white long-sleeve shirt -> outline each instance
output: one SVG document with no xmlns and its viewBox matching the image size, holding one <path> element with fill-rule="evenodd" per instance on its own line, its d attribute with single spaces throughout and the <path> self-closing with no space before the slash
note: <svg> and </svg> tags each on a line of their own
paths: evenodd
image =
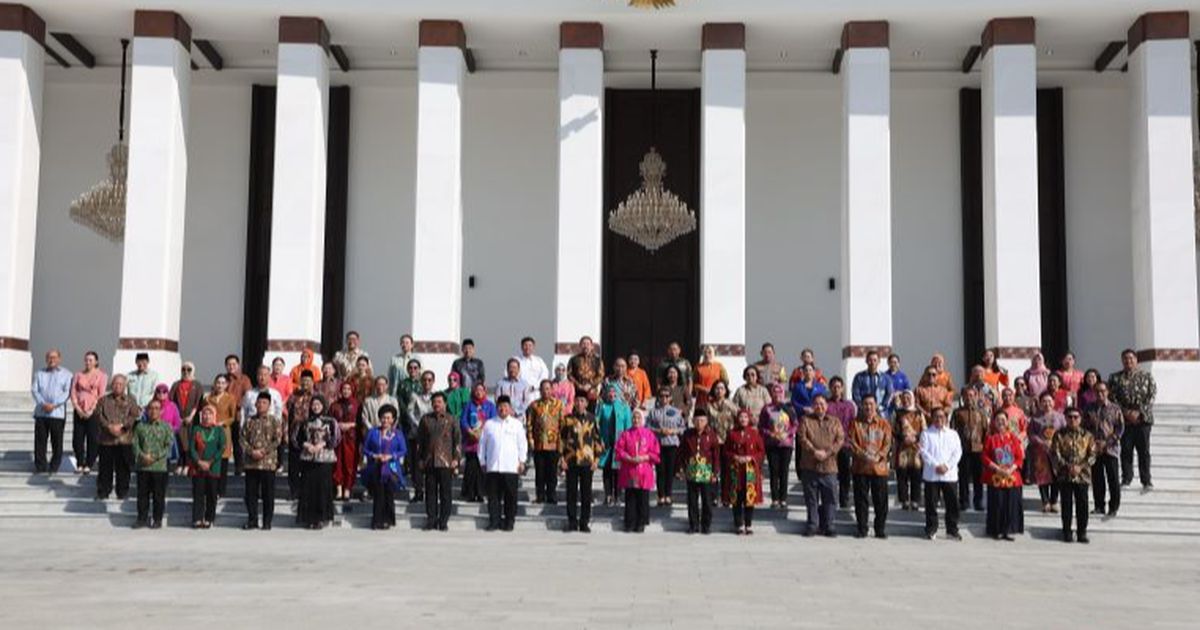
<svg viewBox="0 0 1200 630">
<path fill-rule="evenodd" d="M 479 442 L 479 458 L 481 466 L 487 473 L 518 473 L 518 465 L 525 463 L 528 453 L 528 442 L 524 426 L 519 419 L 514 416 L 496 418 L 485 423 Z"/>
<path fill-rule="evenodd" d="M 923 464 L 923 480 L 929 482 L 958 482 L 958 465 L 962 455 L 961 439 L 958 433 L 949 427 L 939 428 L 935 426 L 930 426 L 921 433 L 919 449 Z M 936 470 L 937 465 L 945 465 L 948 469 L 943 473 L 939 474 Z"/>
<path fill-rule="evenodd" d="M 497 382 L 495 389 L 495 399 L 499 400 L 500 396 L 508 396 L 514 412 L 519 417 L 523 418 L 527 407 L 538 398 L 536 388 L 531 388 L 522 378 L 510 379 L 506 377 Z"/>
<path fill-rule="evenodd" d="M 534 355 L 527 357 L 523 355 L 516 356 L 520 366 L 520 380 L 524 381 L 532 390 L 531 400 L 537 400 L 540 396 L 540 383 L 544 380 L 551 379 L 551 375 L 546 364 L 540 356 Z"/>
</svg>

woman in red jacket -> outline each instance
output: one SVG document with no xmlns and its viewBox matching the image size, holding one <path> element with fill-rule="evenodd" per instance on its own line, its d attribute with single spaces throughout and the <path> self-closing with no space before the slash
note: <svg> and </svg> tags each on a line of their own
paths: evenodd
<svg viewBox="0 0 1200 630">
<path fill-rule="evenodd" d="M 982 456 L 984 468 L 983 481 L 987 488 L 987 502 L 986 533 L 997 540 L 1013 541 L 1012 534 L 1023 533 L 1022 490 L 1021 468 L 1024 461 L 1024 450 L 1021 438 L 1013 432 L 1006 411 L 1000 410 L 995 415 L 992 422 L 992 432 L 985 440 Z"/>
<path fill-rule="evenodd" d="M 750 413 L 746 410 L 741 410 L 737 418 L 736 425 L 729 433 L 723 447 L 722 455 L 724 472 L 721 476 L 725 501 L 733 506 L 733 512 L 735 531 L 738 535 L 752 535 L 752 522 L 754 507 L 762 502 L 762 463 L 765 453 L 765 449 L 759 429 L 751 422 Z"/>
</svg>

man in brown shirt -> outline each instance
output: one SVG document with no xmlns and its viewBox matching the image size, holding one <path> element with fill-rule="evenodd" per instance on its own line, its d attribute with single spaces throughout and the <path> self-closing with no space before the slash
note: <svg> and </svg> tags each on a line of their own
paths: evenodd
<svg viewBox="0 0 1200 630">
<path fill-rule="evenodd" d="M 874 506 L 874 535 L 882 540 L 887 538 L 885 529 L 888 510 L 888 493 L 887 488 L 892 429 L 888 421 L 878 414 L 878 405 L 873 394 L 865 394 L 862 399 L 862 405 L 859 413 L 851 425 L 847 441 L 851 456 L 851 469 L 857 530 L 856 538 L 866 538 L 868 530 L 868 505 Z"/>
<path fill-rule="evenodd" d="M 96 500 L 106 500 L 112 492 L 115 474 L 117 498 L 123 500 L 128 496 L 133 461 L 132 442 L 134 426 L 140 415 L 140 410 L 132 396 L 128 395 L 126 390 L 127 382 L 125 375 L 117 374 L 112 379 L 110 393 L 102 397 L 97 404 L 94 413 L 99 429 L 99 475 L 96 482 Z"/>
<path fill-rule="evenodd" d="M 244 468 L 243 454 L 241 446 L 240 432 L 246 418 L 242 417 L 241 406 L 246 393 L 252 389 L 253 385 L 249 377 L 242 370 L 239 357 L 231 353 L 225 358 L 227 385 L 227 389 L 237 407 L 227 438 L 231 446 L 231 452 L 234 462 L 234 475 L 242 475 Z"/>
<path fill-rule="evenodd" d="M 960 436 L 962 447 L 962 457 L 959 463 L 958 488 L 960 511 L 966 511 L 968 504 L 973 503 L 974 511 L 981 512 L 984 508 L 982 478 L 983 468 L 982 457 L 983 445 L 989 420 L 981 410 L 978 401 L 978 392 L 975 388 L 965 387 L 961 389 L 962 403 L 954 412 L 951 419 L 951 426 Z"/>
<path fill-rule="evenodd" d="M 416 441 L 420 460 L 417 464 L 424 470 L 426 519 L 424 530 L 429 531 L 435 529 L 447 531 L 452 502 L 451 480 L 457 471 L 461 454 L 462 435 L 459 421 L 449 414 L 444 393 L 438 392 L 431 396 L 433 410 L 422 418 L 418 427 Z"/>
<path fill-rule="evenodd" d="M 580 352 L 571 358 L 568 363 L 568 378 L 574 385 L 576 389 L 576 397 L 582 396 L 589 400 L 589 405 L 593 407 L 599 395 L 599 386 L 603 382 L 604 370 L 602 359 L 594 354 L 595 349 L 593 340 L 587 336 L 580 338 L 579 344 Z"/>
<path fill-rule="evenodd" d="M 278 464 L 278 447 L 284 434 L 283 421 L 271 414 L 272 398 L 269 391 L 260 391 L 255 400 L 255 415 L 245 419 L 239 436 L 244 457 L 245 476 L 244 499 L 248 517 L 243 529 L 250 530 L 259 528 L 258 515 L 258 505 L 261 498 L 262 510 L 262 529 L 271 530 L 275 498 L 275 474 Z"/>
<path fill-rule="evenodd" d="M 819 531 L 824 536 L 832 538 L 837 536 L 833 529 L 834 510 L 837 504 L 837 454 L 844 444 L 844 434 L 840 420 L 827 414 L 828 405 L 824 395 L 818 393 L 813 400 L 813 412 L 805 418 L 801 429 L 798 467 L 803 487 L 807 514 L 807 521 L 803 536 L 810 537 Z M 818 503 L 819 507 L 819 528 L 818 523 Z"/>
</svg>

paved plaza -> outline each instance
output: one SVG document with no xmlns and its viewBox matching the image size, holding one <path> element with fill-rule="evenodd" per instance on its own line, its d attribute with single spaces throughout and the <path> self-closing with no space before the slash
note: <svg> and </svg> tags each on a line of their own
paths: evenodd
<svg viewBox="0 0 1200 630">
<path fill-rule="evenodd" d="M 1047 628 L 1194 628 L 1200 613 L 1200 546 L 1191 537 L 1110 537 L 1086 547 L 1027 537 L 1008 544 L 973 539 L 960 543 L 896 536 L 888 540 L 814 539 L 772 534 L 743 538 L 721 533 L 705 537 L 674 533 L 570 535 L 544 531 L 426 533 L 401 529 L 383 533 L 343 527 L 317 532 L 287 529 L 249 533 L 234 529 L 135 531 L 124 529 L 58 528 L 49 533 L 32 527 L 2 530 L 0 628 L 260 627 L 465 627 L 495 628 L 696 627 L 776 627 Z"/>
</svg>

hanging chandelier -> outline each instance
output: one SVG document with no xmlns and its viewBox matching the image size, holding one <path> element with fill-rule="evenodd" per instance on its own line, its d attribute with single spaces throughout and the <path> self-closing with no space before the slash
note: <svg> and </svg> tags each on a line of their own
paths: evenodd
<svg viewBox="0 0 1200 630">
<path fill-rule="evenodd" d="M 109 176 L 78 197 L 70 206 L 70 217 L 76 222 L 115 242 L 123 241 L 125 227 L 126 185 L 128 162 L 128 146 L 124 140 L 124 120 L 126 77 L 126 67 L 128 40 L 122 39 L 122 53 L 121 84 L 118 127 L 118 141 L 110 149 L 107 156 Z"/>
<path fill-rule="evenodd" d="M 632 193 L 609 214 L 608 225 L 610 230 L 638 244 L 652 253 L 679 237 L 694 231 L 697 225 L 695 214 L 679 197 L 664 187 L 667 165 L 654 146 L 656 131 L 656 70 L 657 50 L 651 50 L 651 146 L 638 165 L 642 182 L 640 188 Z"/>
<path fill-rule="evenodd" d="M 629 6 L 639 8 L 647 8 L 658 9 L 675 6 L 675 0 L 629 0 Z"/>
</svg>

